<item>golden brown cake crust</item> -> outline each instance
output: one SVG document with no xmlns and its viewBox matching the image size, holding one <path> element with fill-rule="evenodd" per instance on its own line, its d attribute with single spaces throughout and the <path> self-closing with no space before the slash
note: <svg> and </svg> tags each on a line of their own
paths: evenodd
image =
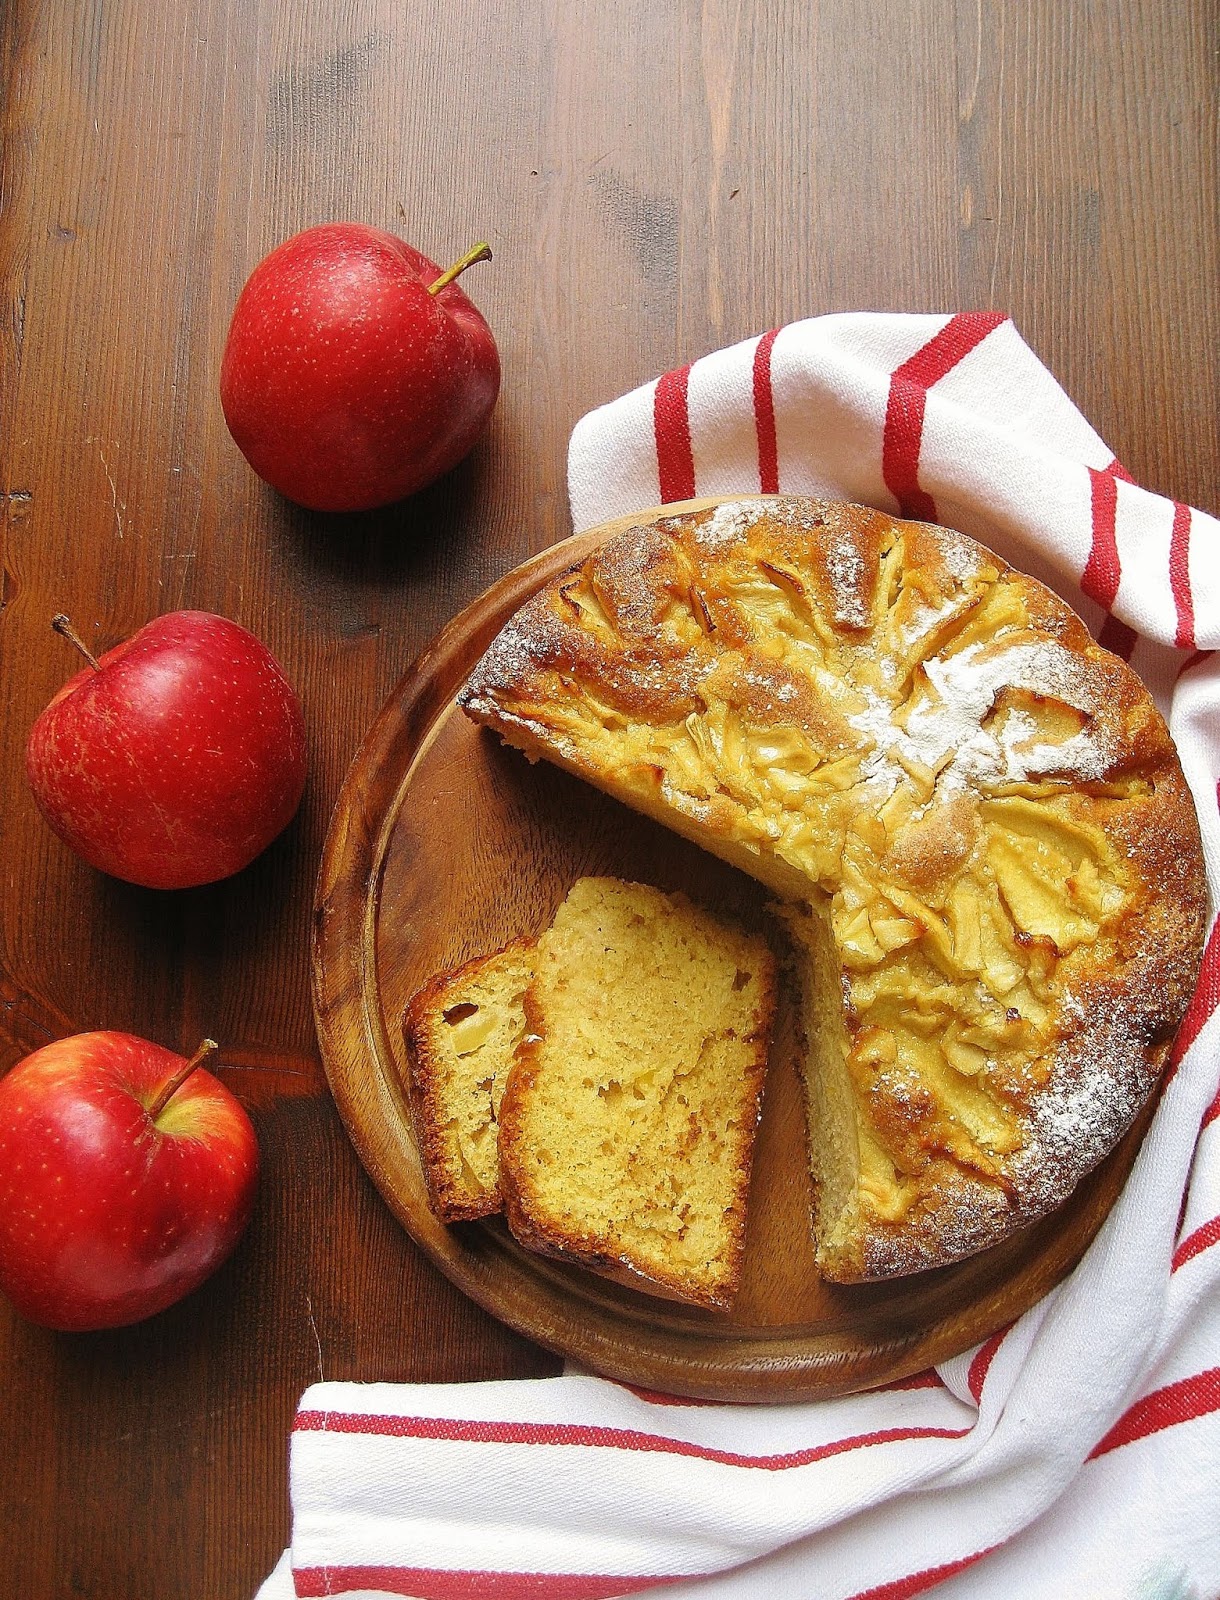
<svg viewBox="0 0 1220 1600">
<path fill-rule="evenodd" d="M 454 1151 L 449 1126 L 455 1112 L 446 1088 L 445 1062 L 437 1039 L 438 1020 L 447 1008 L 461 1003 L 470 982 L 506 960 L 530 955 L 536 942 L 530 937 L 519 937 L 491 955 L 475 957 L 456 968 L 434 975 L 412 998 L 404 1012 L 402 1025 L 409 1067 L 408 1100 L 423 1172 L 434 1212 L 445 1222 L 471 1220 L 502 1211 L 503 1198 L 498 1178 L 476 1192 L 469 1183 L 463 1185 L 455 1171 Z"/>
<path fill-rule="evenodd" d="M 1061 599 L 963 535 L 862 508 L 793 497 L 756 497 L 650 522 L 620 534 L 532 599 L 498 635 L 460 697 L 465 710 L 534 757 L 545 756 L 761 878 L 789 900 L 820 905 L 842 964 L 844 1052 L 879 1182 L 845 1239 L 818 1254 L 823 1273 L 846 1280 L 892 1275 L 948 1262 L 990 1244 L 1055 1207 L 1120 1138 L 1154 1085 L 1196 979 L 1206 916 L 1206 890 L 1195 810 L 1167 729 L 1138 677 L 1095 642 Z"/>
</svg>

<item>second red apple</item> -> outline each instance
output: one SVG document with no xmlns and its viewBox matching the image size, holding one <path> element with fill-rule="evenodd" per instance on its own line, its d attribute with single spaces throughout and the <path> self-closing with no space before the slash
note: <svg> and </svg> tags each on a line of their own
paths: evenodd
<svg viewBox="0 0 1220 1600">
<path fill-rule="evenodd" d="M 360 511 L 386 505 L 414 493 L 452 468 L 468 453 L 487 423 L 500 387 L 500 359 L 488 324 L 452 278 L 467 265 L 491 253 L 480 245 L 448 272 L 395 236 L 354 222 L 313 227 L 285 241 L 256 267 L 236 303 L 219 377 L 222 405 L 232 436 L 256 473 L 288 498 L 315 511 Z"/>
<path fill-rule="evenodd" d="M 250 863 L 290 821 L 300 800 L 306 777 L 305 725 L 299 700 L 276 658 L 262 642 L 235 622 L 210 613 L 187 611 L 160 616 L 70 679 L 34 723 L 27 749 L 27 777 L 36 801 L 52 828 L 91 865 L 130 882 L 153 888 L 186 888 L 227 877 Z M 86 653 L 64 617 L 54 623 Z"/>
</svg>

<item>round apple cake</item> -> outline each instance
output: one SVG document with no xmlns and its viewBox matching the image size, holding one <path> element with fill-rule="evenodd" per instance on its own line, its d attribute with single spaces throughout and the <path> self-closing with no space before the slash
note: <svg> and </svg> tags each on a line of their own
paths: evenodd
<svg viewBox="0 0 1220 1600">
<path fill-rule="evenodd" d="M 533 757 L 546 757 L 738 866 L 776 891 L 803 991 L 804 1078 L 819 1271 L 838 1282 L 880 1278 L 944 1264 L 985 1247 L 1055 1207 L 1120 1138 L 1154 1086 L 1197 975 L 1207 909 L 1201 848 L 1192 800 L 1165 724 L 1135 673 L 1095 643 L 1065 602 L 966 536 L 859 507 L 794 497 L 756 497 L 649 519 L 617 535 L 527 603 L 497 636 L 459 698 L 467 712 Z"/>
</svg>

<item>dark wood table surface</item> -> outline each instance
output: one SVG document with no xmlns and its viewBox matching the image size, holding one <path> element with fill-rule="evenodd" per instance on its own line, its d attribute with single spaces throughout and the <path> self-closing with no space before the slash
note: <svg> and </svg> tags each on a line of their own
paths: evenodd
<svg viewBox="0 0 1220 1600">
<path fill-rule="evenodd" d="M 286 1438 L 297 1394 L 314 1378 L 452 1380 L 552 1373 L 558 1364 L 467 1303 L 413 1247 L 361 1171 L 326 1091 L 309 1007 L 308 942 L 312 888 L 328 817 L 361 735 L 413 657 L 444 622 L 502 572 L 569 532 L 564 476 L 566 436 L 582 412 L 673 365 L 788 319 L 844 309 L 1006 309 L 1131 471 L 1150 486 L 1217 511 L 1217 15 L 1204 0 L 524 0 L 428 6 L 384 0 L 0 0 L 0 462 L 3 901 L 0 923 L 0 1067 L 53 1037 L 99 1026 L 131 1030 L 183 1050 L 212 1033 L 259 1131 L 265 1166 L 256 1219 L 233 1260 L 190 1301 L 142 1326 L 106 1335 L 59 1336 L 25 1325 L 0 1304 L 0 1593 L 30 1600 L 247 1600 L 288 1537 Z M 255 479 L 228 437 L 216 381 L 228 317 L 246 274 L 272 245 L 303 226 L 338 217 L 377 223 L 444 261 L 486 236 L 496 256 L 466 280 L 502 349 L 505 387 L 489 435 L 462 467 L 408 504 L 364 517 L 320 518 L 289 506 Z M 62 609 L 99 650 L 159 613 L 185 606 L 224 612 L 265 638 L 294 678 L 307 710 L 311 774 L 299 818 L 254 867 L 215 888 L 159 895 L 103 878 L 72 857 L 44 827 L 23 784 L 23 749 L 31 721 L 74 666 L 47 620 Z"/>
</svg>

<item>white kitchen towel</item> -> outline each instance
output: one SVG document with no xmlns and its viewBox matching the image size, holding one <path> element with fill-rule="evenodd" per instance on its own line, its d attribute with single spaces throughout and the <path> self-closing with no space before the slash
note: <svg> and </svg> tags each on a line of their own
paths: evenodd
<svg viewBox="0 0 1220 1600">
<path fill-rule="evenodd" d="M 1078 1269 L 1040 1304 L 978 1348 L 902 1384 L 845 1399 L 767 1408 L 672 1402 L 591 1377 L 453 1385 L 316 1384 L 303 1397 L 291 1441 L 292 1547 L 260 1597 L 413 1595 L 423 1600 L 599 1600 L 665 1585 L 676 1600 L 902 1600 L 935 1588 L 942 1600 L 1215 1600 L 1220 1591 L 1220 939 L 1211 929 L 1199 988 L 1176 1046 L 1160 1105 L 1123 1195 Z M 1136 486 L 1007 320 L 991 313 L 920 316 L 861 313 L 801 321 L 694 362 L 581 419 L 571 439 L 568 476 L 576 529 L 656 504 L 711 493 L 792 491 L 844 498 L 959 527 L 1056 588 L 1145 679 L 1169 719 L 1200 814 L 1214 906 L 1220 898 L 1220 654 L 1220 525 L 1213 517 Z"/>
</svg>

